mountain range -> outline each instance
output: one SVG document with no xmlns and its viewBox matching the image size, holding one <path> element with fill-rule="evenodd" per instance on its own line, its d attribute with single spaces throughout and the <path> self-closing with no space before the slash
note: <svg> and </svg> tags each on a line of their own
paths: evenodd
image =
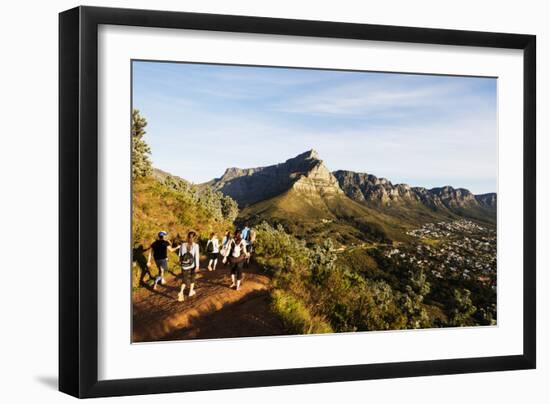
<svg viewBox="0 0 550 404">
<path fill-rule="evenodd" d="M 327 233 L 331 233 L 342 242 L 358 239 L 400 240 L 406 237 L 406 230 L 432 221 L 451 220 L 463 217 L 489 224 L 496 224 L 497 197 L 495 193 L 476 195 L 465 189 L 448 186 L 429 189 L 401 184 L 393 184 L 389 180 L 369 174 L 342 170 L 330 171 L 315 150 L 310 150 L 279 164 L 255 168 L 228 168 L 222 176 L 202 185 L 211 187 L 234 199 L 241 209 L 240 220 L 254 223 L 264 220 L 274 223 L 280 223 L 295 233 L 310 238 L 324 237 Z"/>
</svg>

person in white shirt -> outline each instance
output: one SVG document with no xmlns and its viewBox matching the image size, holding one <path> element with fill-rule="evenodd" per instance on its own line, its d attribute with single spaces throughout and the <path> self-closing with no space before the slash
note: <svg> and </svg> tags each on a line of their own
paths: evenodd
<svg viewBox="0 0 550 404">
<path fill-rule="evenodd" d="M 231 277 L 232 283 L 229 288 L 234 288 L 238 291 L 240 288 L 242 277 L 242 273 L 243 265 L 245 261 L 248 256 L 246 249 L 246 242 L 243 238 L 242 240 L 240 231 L 236 231 L 234 237 L 230 242 L 229 257 L 229 261 L 231 264 Z"/>
<path fill-rule="evenodd" d="M 219 241 L 216 234 L 213 231 L 210 235 L 210 238 L 207 242 L 206 249 L 208 256 L 208 271 L 215 271 L 218 260 L 219 252 Z"/>
<path fill-rule="evenodd" d="M 194 289 L 195 274 L 199 267 L 200 253 L 198 244 L 194 241 L 196 237 L 196 232 L 190 231 L 187 236 L 187 240 L 182 243 L 179 247 L 180 266 L 182 271 L 182 276 L 183 280 L 178 297 L 178 301 L 184 301 L 184 292 L 187 285 L 189 285 L 189 292 L 188 296 L 192 298 L 196 293 Z"/>
</svg>

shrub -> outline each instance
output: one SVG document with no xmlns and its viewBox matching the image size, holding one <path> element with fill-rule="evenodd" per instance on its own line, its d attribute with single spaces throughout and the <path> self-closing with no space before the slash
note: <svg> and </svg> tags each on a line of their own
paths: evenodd
<svg viewBox="0 0 550 404">
<path fill-rule="evenodd" d="M 297 334 L 312 334 L 329 333 L 333 332 L 329 324 L 320 317 L 312 315 L 303 302 L 291 295 L 281 290 L 274 290 L 272 293 L 272 303 L 271 305 L 272 311 L 280 317 L 289 332 Z"/>
<path fill-rule="evenodd" d="M 257 238 L 256 247 L 256 259 L 260 265 L 263 265 L 270 273 L 276 273 L 285 270 L 297 269 L 303 267 L 307 264 L 309 256 L 309 250 L 306 248 L 305 243 L 286 233 L 283 227 L 279 225 L 275 228 L 270 225 L 266 222 L 263 222 L 256 227 Z"/>
<path fill-rule="evenodd" d="M 473 304 L 471 298 L 471 292 L 467 289 L 454 289 L 454 297 L 451 308 L 449 317 L 450 321 L 450 325 L 455 326 L 467 326 L 472 324 L 471 317 L 476 311 L 477 309 Z"/>
</svg>

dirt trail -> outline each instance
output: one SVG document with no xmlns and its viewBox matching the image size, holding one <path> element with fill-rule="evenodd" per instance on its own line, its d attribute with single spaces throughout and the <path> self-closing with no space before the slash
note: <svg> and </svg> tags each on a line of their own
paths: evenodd
<svg viewBox="0 0 550 404">
<path fill-rule="evenodd" d="M 184 302 L 178 302 L 177 297 L 181 281 L 170 273 L 166 278 L 167 284 L 158 286 L 156 291 L 149 286 L 133 292 L 133 342 L 140 342 L 166 340 L 198 339 L 275 335 L 286 334 L 279 319 L 269 311 L 269 293 L 270 281 L 268 277 L 260 273 L 255 262 L 245 269 L 240 291 L 228 288 L 231 282 L 229 269 L 219 262 L 216 271 L 210 272 L 205 269 L 206 263 L 201 261 L 201 269 L 197 274 L 195 284 L 196 296 L 186 297 Z"/>
</svg>

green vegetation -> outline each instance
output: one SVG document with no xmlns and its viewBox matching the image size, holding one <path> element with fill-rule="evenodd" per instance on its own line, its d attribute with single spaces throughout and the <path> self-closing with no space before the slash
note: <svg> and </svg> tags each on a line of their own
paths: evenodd
<svg viewBox="0 0 550 404">
<path fill-rule="evenodd" d="M 184 237 L 188 231 L 193 230 L 202 238 L 207 238 L 210 232 L 216 232 L 221 235 L 225 230 L 233 228 L 233 216 L 224 216 L 223 211 L 214 200 L 209 205 L 192 193 L 185 193 L 171 188 L 151 177 L 145 177 L 134 180 L 133 187 L 133 217 L 132 226 L 134 243 L 149 243 L 155 239 L 159 230 L 167 231 L 170 239 Z"/>
<path fill-rule="evenodd" d="M 239 215 L 239 220 L 256 225 L 265 220 L 272 226 L 282 225 L 287 232 L 314 244 L 322 243 L 326 238 L 331 238 L 336 245 L 344 245 L 361 244 L 365 242 L 377 242 L 388 243 L 392 240 L 405 241 L 409 239 L 405 232 L 415 226 L 401 221 L 362 205 L 340 194 L 322 196 L 318 194 L 305 194 L 295 189 L 291 189 L 285 193 L 244 208 Z"/>
<path fill-rule="evenodd" d="M 132 175 L 134 179 L 140 177 L 151 175 L 152 167 L 149 158 L 151 151 L 149 147 L 143 139 L 143 137 L 146 133 L 145 128 L 147 126 L 147 122 L 145 118 L 141 116 L 138 110 L 132 110 L 132 128 L 131 132 L 132 138 Z"/>
<path fill-rule="evenodd" d="M 429 291 L 429 284 L 422 273 L 412 273 L 398 279 L 388 278 L 396 282 L 393 286 L 385 280 L 383 274 L 377 267 L 376 261 L 362 249 L 345 255 L 353 259 L 348 260 L 337 254 L 333 242 L 328 238 L 323 244 L 308 248 L 305 243 L 288 234 L 281 225 L 275 228 L 264 222 L 256 228 L 258 233 L 256 259 L 272 276 L 274 288 L 272 293 L 274 310 L 289 327 L 289 331 L 300 333 L 343 332 L 375 330 L 382 330 L 429 327 L 431 323 L 423 302 L 424 297 Z M 368 257 L 363 262 L 360 257 Z"/>
<path fill-rule="evenodd" d="M 406 329 L 494 324 L 494 294 L 489 287 L 461 279 L 443 280 L 430 275 L 410 262 L 389 257 L 383 251 L 394 247 L 367 245 L 338 252 L 331 239 L 326 239 L 323 243 L 310 245 L 287 233 L 282 225 L 274 227 L 265 222 L 256 227 L 258 233 L 256 259 L 273 278 L 272 305 L 274 312 L 279 315 L 292 333 L 350 332 L 355 331 Z"/>
<path fill-rule="evenodd" d="M 290 333 L 295 334 L 311 334 L 330 333 L 334 331 L 327 322 L 320 318 L 312 317 L 311 312 L 307 309 L 302 301 L 280 289 L 275 289 L 272 294 L 272 311 L 282 319 L 285 326 Z"/>
<path fill-rule="evenodd" d="M 162 184 L 176 191 L 181 194 L 186 195 L 194 203 L 201 207 L 214 219 L 218 221 L 227 221 L 232 223 L 237 217 L 239 213 L 237 203 L 230 197 L 225 195 L 218 191 L 214 191 L 211 187 L 199 186 L 190 183 L 178 177 L 165 173 L 158 169 L 154 169 L 154 177 Z"/>
<path fill-rule="evenodd" d="M 473 325 L 470 319 L 473 314 L 477 311 L 476 307 L 472 305 L 472 300 L 470 299 L 471 293 L 468 289 L 454 289 L 454 306 L 451 311 L 450 322 L 451 325 L 456 326 Z"/>
</svg>

